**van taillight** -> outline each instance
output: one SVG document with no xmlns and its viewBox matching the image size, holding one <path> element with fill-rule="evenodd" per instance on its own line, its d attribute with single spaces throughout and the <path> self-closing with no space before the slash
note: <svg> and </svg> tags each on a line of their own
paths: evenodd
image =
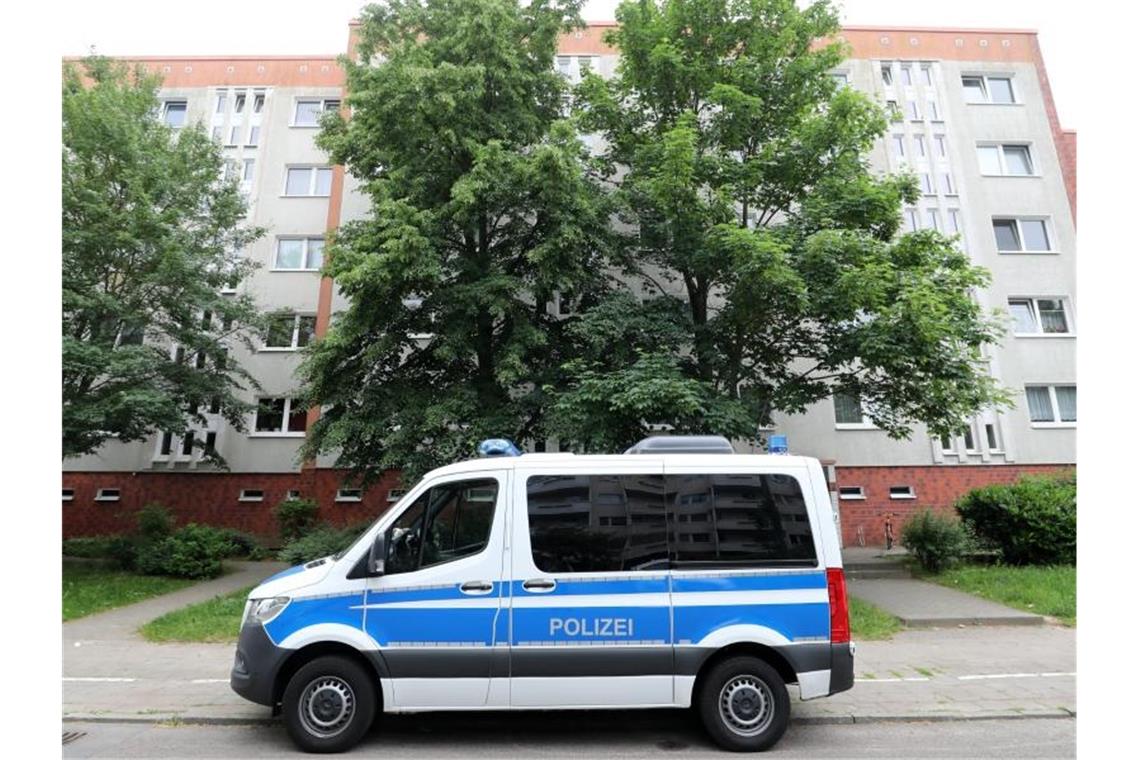
<svg viewBox="0 0 1140 760">
<path fill-rule="evenodd" d="M 828 591 L 830 611 L 831 643 L 846 643 L 850 641 L 850 626 L 846 586 L 844 573 L 842 568 L 827 568 Z"/>
</svg>

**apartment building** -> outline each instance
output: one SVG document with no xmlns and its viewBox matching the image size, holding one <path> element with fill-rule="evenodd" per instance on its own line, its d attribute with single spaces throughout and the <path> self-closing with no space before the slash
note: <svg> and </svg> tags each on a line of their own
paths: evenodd
<svg viewBox="0 0 1140 760">
<path fill-rule="evenodd" d="M 1010 333 L 988 356 L 991 373 L 1016 394 L 1014 408 L 979 414 L 959 437 L 936 438 L 919 426 L 907 441 L 892 441 L 866 418 L 858 399 L 838 397 L 816 404 L 803 415 L 777 416 L 770 432 L 787 436 L 791 450 L 826 461 L 845 544 L 881 544 L 888 514 L 897 526 L 919 506 L 946 507 L 967 488 L 1074 465 L 1076 436 L 1075 135 L 1060 127 L 1035 33 L 1029 31 L 845 27 L 841 35 L 853 52 L 833 76 L 889 106 L 893 115 L 888 132 L 868 157 L 876 169 L 917 173 L 923 190 L 919 202 L 903 211 L 907 229 L 932 228 L 956 235 L 972 260 L 992 271 L 992 285 L 976 295 L 984 306 L 1009 314 Z M 189 519 L 272 533 L 271 507 L 290 495 L 317 499 L 323 515 L 341 524 L 369 519 L 401 495 L 395 473 L 367 492 L 345 487 L 329 459 L 301 464 L 296 453 L 316 412 L 299 408 L 292 399 L 300 349 L 327 329 L 331 314 L 343 306 L 331 283 L 319 275 L 326 233 L 368 212 L 368 203 L 341 167 L 331 166 L 314 143 L 320 113 L 340 107 L 346 83 L 333 57 L 137 58 L 164 78 L 162 118 L 175 127 L 202 122 L 220 143 L 250 202 L 249 222 L 269 231 L 242 253 L 262 265 L 243 287 L 254 294 L 264 309 L 282 313 L 254 352 L 234 351 L 263 387 L 244 434 L 215 421 L 202 433 L 230 464 L 226 472 L 202 462 L 199 451 L 167 434 L 137 445 L 108 444 L 96 454 L 63 463 L 64 535 L 103 533 L 128 529 L 139 506 L 158 501 Z M 608 23 L 596 23 L 562 38 L 554 67 L 573 82 L 587 69 L 612 76 L 618 55 L 602 41 Z"/>
</svg>

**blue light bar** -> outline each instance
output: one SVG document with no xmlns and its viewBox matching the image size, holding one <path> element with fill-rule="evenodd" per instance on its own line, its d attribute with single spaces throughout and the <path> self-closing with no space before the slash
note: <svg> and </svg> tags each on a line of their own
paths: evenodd
<svg viewBox="0 0 1140 760">
<path fill-rule="evenodd" d="M 768 440 L 768 452 L 771 454 L 788 454 L 788 440 L 786 435 L 778 434 L 771 434 Z"/>
<path fill-rule="evenodd" d="M 510 440 L 497 438 L 483 440 L 477 448 L 477 452 L 480 457 L 521 456 L 521 451 Z"/>
</svg>

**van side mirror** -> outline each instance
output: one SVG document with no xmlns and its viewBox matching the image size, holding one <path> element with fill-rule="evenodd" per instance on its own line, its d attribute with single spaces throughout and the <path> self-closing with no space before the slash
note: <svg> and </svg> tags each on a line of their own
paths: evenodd
<svg viewBox="0 0 1140 760">
<path fill-rule="evenodd" d="M 368 563 L 368 571 L 370 576 L 379 576 L 384 574 L 387 549 L 386 538 L 386 533 L 381 530 L 376 536 L 369 550 Z"/>
</svg>

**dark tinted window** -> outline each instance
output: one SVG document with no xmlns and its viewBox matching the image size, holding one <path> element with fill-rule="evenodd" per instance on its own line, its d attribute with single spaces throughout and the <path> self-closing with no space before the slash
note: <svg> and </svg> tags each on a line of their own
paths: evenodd
<svg viewBox="0 0 1140 760">
<path fill-rule="evenodd" d="M 388 530 L 385 574 L 408 572 L 480 553 L 487 545 L 497 499 L 498 483 L 493 478 L 450 483 L 430 489 L 408 507 Z"/>
<path fill-rule="evenodd" d="M 664 504 L 664 477 L 659 475 L 581 475 L 577 476 L 531 476 L 527 481 L 529 525 L 533 557 L 537 567 L 544 572 L 602 572 L 663 569 L 667 566 L 666 527 Z"/>
<path fill-rule="evenodd" d="M 713 475 L 672 475 L 667 478 L 666 499 L 670 515 L 671 551 L 675 566 L 712 565 L 739 566 L 790 565 L 813 565 L 816 559 L 805 501 L 797 480 L 790 476 L 775 474 L 717 474 Z"/>
</svg>

